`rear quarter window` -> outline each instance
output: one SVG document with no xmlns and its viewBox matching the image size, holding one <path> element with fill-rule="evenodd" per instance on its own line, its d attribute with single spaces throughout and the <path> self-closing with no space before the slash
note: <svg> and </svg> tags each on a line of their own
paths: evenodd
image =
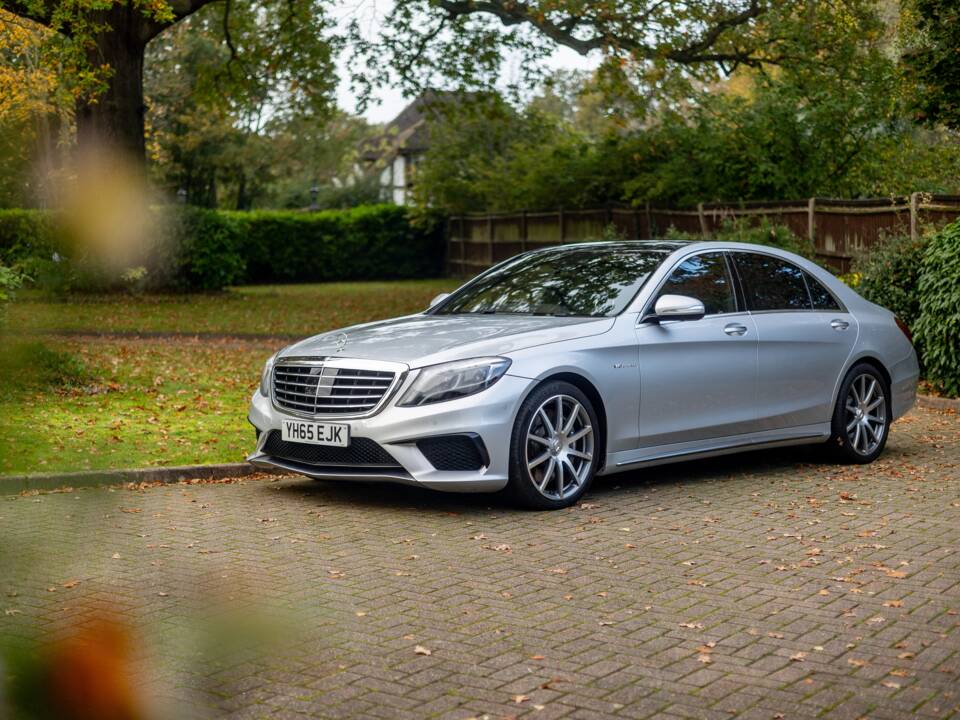
<svg viewBox="0 0 960 720">
<path fill-rule="evenodd" d="M 814 310 L 836 311 L 840 311 L 841 307 L 834 297 L 821 282 L 808 273 L 805 273 L 805 275 Z"/>
</svg>

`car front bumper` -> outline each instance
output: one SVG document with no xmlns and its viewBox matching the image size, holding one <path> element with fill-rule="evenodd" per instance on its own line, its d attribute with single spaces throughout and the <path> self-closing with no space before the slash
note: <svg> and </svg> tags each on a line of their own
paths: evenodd
<svg viewBox="0 0 960 720">
<path fill-rule="evenodd" d="M 394 404 L 406 388 L 401 388 L 383 409 L 373 416 L 351 419 L 325 418 L 317 420 L 350 425 L 350 438 L 368 438 L 376 442 L 398 462 L 403 471 L 344 466 L 316 466 L 271 456 L 263 449 L 270 431 L 279 432 L 284 419 L 302 419 L 279 410 L 258 389 L 253 396 L 248 419 L 260 433 L 255 451 L 246 460 L 258 467 L 284 469 L 318 479 L 394 482 L 453 492 L 494 492 L 503 488 L 509 479 L 509 447 L 515 415 L 531 383 L 528 379 L 505 374 L 496 384 L 481 393 L 461 399 L 419 407 L 399 407 Z M 477 434 L 486 448 L 489 463 L 479 470 L 461 471 L 437 470 L 417 447 L 416 441 L 431 437 L 469 433 Z"/>
</svg>

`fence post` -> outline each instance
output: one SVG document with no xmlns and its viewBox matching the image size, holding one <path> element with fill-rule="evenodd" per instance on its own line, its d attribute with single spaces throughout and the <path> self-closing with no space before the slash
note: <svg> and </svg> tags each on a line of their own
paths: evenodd
<svg viewBox="0 0 960 720">
<path fill-rule="evenodd" d="M 465 276 L 467 273 L 466 256 L 466 232 L 464 222 L 465 218 L 461 215 L 459 219 L 460 233 L 460 270 L 461 276 Z"/>
<path fill-rule="evenodd" d="M 650 201 L 646 199 L 645 204 L 646 235 L 646 239 L 655 239 L 654 237 L 655 233 L 652 222 L 651 208 Z"/>
<path fill-rule="evenodd" d="M 565 223 L 563 206 L 561 205 L 558 210 L 559 238 L 559 244 L 564 244 L 565 240 Z"/>
<path fill-rule="evenodd" d="M 528 235 L 527 212 L 525 209 L 521 211 L 521 229 L 520 238 L 521 252 L 525 252 L 527 244 Z"/>
<path fill-rule="evenodd" d="M 494 260 L 494 231 L 492 214 L 487 213 L 487 227 L 488 231 L 487 235 L 488 251 L 488 262 L 492 267 Z"/>
<path fill-rule="evenodd" d="M 704 216 L 703 203 L 701 202 L 697 204 L 697 210 L 698 214 L 701 233 L 702 237 L 707 237 L 708 233 L 705 215 Z"/>
<path fill-rule="evenodd" d="M 916 241 L 918 238 L 918 225 L 919 193 L 914 191 L 910 196 L 910 235 L 911 241 Z"/>
<path fill-rule="evenodd" d="M 808 199 L 808 238 L 811 243 L 815 245 L 816 239 L 815 216 L 816 197 L 812 197 Z"/>
</svg>

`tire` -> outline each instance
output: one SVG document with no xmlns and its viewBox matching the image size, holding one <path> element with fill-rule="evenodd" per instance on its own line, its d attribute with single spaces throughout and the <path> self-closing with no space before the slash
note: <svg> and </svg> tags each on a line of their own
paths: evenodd
<svg viewBox="0 0 960 720">
<path fill-rule="evenodd" d="M 889 387 L 881 374 L 872 364 L 860 363 L 851 368 L 841 384 L 832 420 L 830 446 L 836 459 L 842 462 L 854 464 L 864 464 L 872 462 L 883 452 L 888 436 L 892 418 Z"/>
<path fill-rule="evenodd" d="M 599 440 L 599 425 L 595 409 L 584 393 L 574 385 L 561 381 L 552 381 L 539 386 L 523 401 L 514 425 L 510 447 L 510 476 L 507 491 L 515 502 L 527 508 L 541 510 L 561 509 L 575 504 L 587 491 L 593 479 L 602 449 Z M 558 408 L 561 412 L 562 426 L 559 433 L 556 429 Z"/>
</svg>

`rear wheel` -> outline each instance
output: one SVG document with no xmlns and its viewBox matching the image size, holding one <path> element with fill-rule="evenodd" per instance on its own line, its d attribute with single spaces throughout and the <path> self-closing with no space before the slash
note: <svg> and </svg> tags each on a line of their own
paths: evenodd
<svg viewBox="0 0 960 720">
<path fill-rule="evenodd" d="M 832 422 L 831 444 L 841 461 L 853 463 L 869 463 L 876 459 L 885 447 L 892 418 L 888 386 L 876 367 L 862 362 L 851 369 L 842 383 Z"/>
<path fill-rule="evenodd" d="M 519 503 L 534 509 L 556 509 L 570 506 L 577 502 L 587 490 L 593 478 L 597 464 L 598 452 L 597 416 L 591 402 L 575 385 L 556 380 L 537 388 L 523 403 L 514 426 L 511 444 L 511 469 L 508 490 Z"/>
</svg>

